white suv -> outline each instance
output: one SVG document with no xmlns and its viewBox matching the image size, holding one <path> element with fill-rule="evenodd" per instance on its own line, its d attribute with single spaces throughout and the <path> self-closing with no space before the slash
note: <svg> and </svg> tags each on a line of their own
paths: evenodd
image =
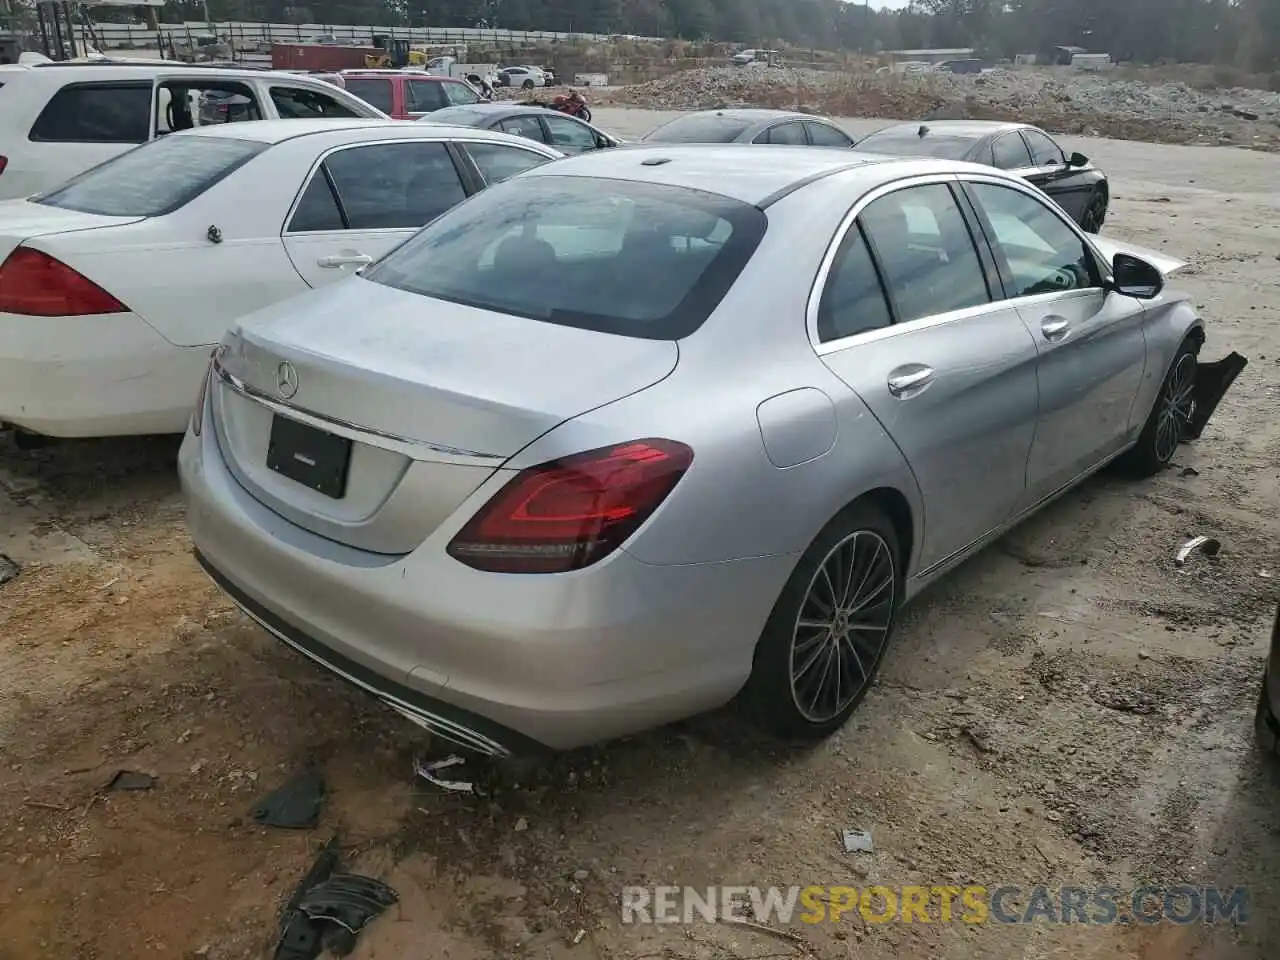
<svg viewBox="0 0 1280 960">
<path fill-rule="evenodd" d="M 108 60 L 0 66 L 0 200 L 29 196 L 50 188 L 136 145 L 177 130 L 213 123 L 263 119 L 370 118 L 388 119 L 382 112 L 336 86 L 307 76 L 280 72 L 177 64 L 165 61 Z"/>
</svg>

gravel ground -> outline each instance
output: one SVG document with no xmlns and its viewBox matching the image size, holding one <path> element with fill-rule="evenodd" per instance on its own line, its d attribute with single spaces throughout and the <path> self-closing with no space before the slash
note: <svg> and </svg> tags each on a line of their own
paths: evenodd
<svg viewBox="0 0 1280 960">
<path fill-rule="evenodd" d="M 25 453 L 0 436 L 0 549 L 25 567 L 0 593 L 0 956 L 135 960 L 141 956 L 247 960 L 269 947 L 276 911 L 331 831 L 357 867 L 388 878 L 402 902 L 362 935 L 355 958 L 714 960 L 765 958 L 988 960 L 999 958 L 1270 960 L 1280 939 L 1280 783 L 1261 765 L 1252 743 L 1252 716 L 1277 581 L 1280 522 L 1280 298 L 1274 282 L 1280 243 L 1277 158 L 1256 152 L 1066 138 L 1111 173 L 1116 201 L 1106 232 L 1190 258 L 1183 280 L 1208 319 L 1210 357 L 1236 348 L 1251 360 L 1201 441 L 1178 454 L 1178 467 L 1141 484 L 1102 475 L 1076 490 L 953 574 L 910 608 L 879 684 L 844 731 L 811 752 L 788 752 L 749 740 L 731 711 L 582 753 L 501 783 L 484 799 L 442 793 L 411 777 L 412 758 L 424 745 L 415 731 L 285 651 L 221 600 L 190 559 L 173 467 L 175 440 L 76 442 Z M 1145 880 L 1249 886 L 1253 913 L 1244 927 L 919 924 L 796 926 L 783 935 L 722 923 L 623 928 L 616 899 L 623 884 L 1136 884 Z M 266 831 L 246 817 L 254 798 L 310 759 L 321 765 L 332 791 L 318 830 Z M 1204 532 L 1222 539 L 1222 554 L 1175 569 L 1171 557 L 1184 538 Z M 639 135 L 664 117 L 650 112 L 600 109 L 601 125 Z M 156 774 L 156 788 L 132 794 L 100 791 L 117 768 Z M 844 854 L 837 833 L 850 826 L 873 831 L 875 853 Z"/>
<path fill-rule="evenodd" d="M 1066 69 L 997 69 L 978 76 L 921 73 L 901 75 L 829 72 L 801 69 L 757 69 L 713 68 L 681 72 L 657 81 L 613 90 L 597 101 L 602 105 L 622 105 L 667 110 L 711 109 L 729 103 L 804 109 L 837 116 L 881 117 L 891 119 L 1014 119 L 1034 123 L 1053 131 L 1154 142 L 1229 144 L 1267 150 L 1280 149 L 1280 93 L 1238 89 L 1204 93 L 1177 82 L 1152 84 Z"/>
</svg>

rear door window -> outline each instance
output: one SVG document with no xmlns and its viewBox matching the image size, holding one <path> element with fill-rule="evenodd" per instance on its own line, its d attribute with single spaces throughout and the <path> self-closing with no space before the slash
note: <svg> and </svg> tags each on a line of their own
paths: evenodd
<svg viewBox="0 0 1280 960">
<path fill-rule="evenodd" d="M 859 225 L 855 223 L 847 232 L 833 261 L 819 307 L 817 330 L 820 342 L 826 342 L 889 326 L 892 318 L 877 271 Z"/>
<path fill-rule="evenodd" d="M 486 183 L 491 184 L 503 181 L 549 161 L 549 159 L 533 151 L 505 144 L 495 143 L 471 142 L 463 145 L 480 171 Z"/>
<path fill-rule="evenodd" d="M 325 161 L 349 230 L 366 230 L 418 228 L 465 199 L 466 195 L 459 173 L 446 146 L 438 142 L 389 142 L 346 148 L 331 154 Z"/>
<path fill-rule="evenodd" d="M 354 118 L 360 115 L 329 94 L 308 88 L 273 85 L 270 89 L 270 97 L 280 117 L 286 119 Z"/>
<path fill-rule="evenodd" d="M 118 82 L 114 83 L 89 83 L 68 85 L 57 91 L 38 116 L 29 133 L 29 140 L 46 142 L 111 143 L 145 143 L 150 137 L 152 86 L 151 82 Z"/>
<path fill-rule="evenodd" d="M 389 115 L 394 112 L 393 86 L 389 79 L 377 78 L 347 78 L 344 82 L 345 89 L 362 100 Z"/>
<path fill-rule="evenodd" d="M 787 122 L 773 127 L 757 138 L 755 142 L 760 143 L 787 145 L 808 145 L 803 125 L 798 122 Z"/>
<path fill-rule="evenodd" d="M 449 106 L 442 83 L 437 81 L 413 80 L 405 82 L 408 93 L 407 102 L 407 110 L 412 113 L 428 113 Z"/>
<path fill-rule="evenodd" d="M 160 82 L 156 94 L 156 133 L 160 135 L 192 128 L 198 125 L 262 120 L 263 115 L 253 90 L 245 84 L 231 82 L 207 83 L 185 79 Z"/>
<path fill-rule="evenodd" d="M 530 319 L 649 339 L 678 339 L 694 331 L 713 312 L 754 253 L 768 223 L 765 214 L 752 205 L 721 196 L 674 186 L 585 177 L 546 177 L 533 174 L 484 190 L 428 226 L 364 274 L 368 279 L 417 294 Z"/>
<path fill-rule="evenodd" d="M 219 137 L 191 136 L 163 138 L 140 146 L 87 171 L 57 189 L 34 198 L 36 202 L 55 207 L 108 216 L 162 216 L 185 205 L 267 148 L 267 143 Z"/>
<path fill-rule="evenodd" d="M 815 146 L 848 147 L 852 145 L 852 139 L 842 131 L 827 124 L 809 121 L 804 123 L 809 136 L 810 143 Z"/>
<path fill-rule="evenodd" d="M 291 233 L 333 232 L 346 229 L 346 222 L 328 176 L 320 168 L 312 177 L 301 197 L 290 220 L 285 232 Z"/>
<path fill-rule="evenodd" d="M 964 217 L 950 189 L 944 184 L 929 184 L 895 191 L 870 203 L 858 218 L 876 253 L 899 319 L 899 323 L 979 305 L 990 300 L 985 274 Z"/>
</svg>

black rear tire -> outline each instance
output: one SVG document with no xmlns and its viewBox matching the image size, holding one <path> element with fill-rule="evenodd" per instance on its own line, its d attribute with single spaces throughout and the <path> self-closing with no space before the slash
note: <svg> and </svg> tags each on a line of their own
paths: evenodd
<svg viewBox="0 0 1280 960">
<path fill-rule="evenodd" d="M 526 90 L 530 90 L 534 89 L 535 85 L 534 81 L 531 79 L 526 79 L 522 84 L 522 88 Z"/>
<path fill-rule="evenodd" d="M 1135 445 L 1119 459 L 1118 465 L 1131 474 L 1141 477 L 1150 476 L 1164 469 L 1171 462 L 1184 435 L 1187 423 L 1194 411 L 1194 390 L 1196 363 L 1200 345 L 1196 339 L 1188 338 L 1181 344 L 1170 365 L 1152 408 Z"/>
<path fill-rule="evenodd" d="M 590 123 L 592 120 L 592 115 L 589 108 L 583 107 L 580 112 L 580 118 L 585 122 Z"/>
<path fill-rule="evenodd" d="M 1106 217 L 1108 204 L 1108 197 L 1104 190 L 1095 188 L 1090 197 L 1081 220 L 1081 227 L 1086 233 L 1096 234 L 1100 233 L 1104 225 Z"/>
<path fill-rule="evenodd" d="M 882 511 L 870 503 L 855 503 L 836 516 L 820 533 L 800 559 L 775 604 L 756 647 L 752 673 L 743 690 L 743 702 L 757 724 L 774 735 L 787 739 L 815 740 L 828 736 L 845 723 L 870 690 L 891 639 L 903 588 L 902 551 L 894 525 Z"/>
</svg>

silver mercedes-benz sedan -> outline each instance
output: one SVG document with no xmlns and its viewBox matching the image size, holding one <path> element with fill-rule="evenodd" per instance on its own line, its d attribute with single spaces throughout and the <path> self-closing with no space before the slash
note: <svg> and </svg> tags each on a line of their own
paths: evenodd
<svg viewBox="0 0 1280 960">
<path fill-rule="evenodd" d="M 215 355 L 180 457 L 194 547 L 207 572 L 251 616 L 280 639 L 440 736 L 497 756 L 541 746 L 562 749 L 623 735 L 741 699 L 773 732 L 818 737 L 839 728 L 864 696 L 884 657 L 900 606 L 929 582 L 1079 480 L 1118 456 L 1146 473 L 1167 465 L 1180 441 L 1196 436 L 1236 371 L 1197 364 L 1205 327 L 1185 298 L 1164 289 L 1177 260 L 1086 235 L 1035 186 L 991 168 L 945 160 L 891 159 L 842 150 L 778 147 L 763 164 L 756 147 L 664 145 L 586 154 L 530 171 L 480 193 L 438 219 L 364 273 L 238 321 Z"/>
</svg>

